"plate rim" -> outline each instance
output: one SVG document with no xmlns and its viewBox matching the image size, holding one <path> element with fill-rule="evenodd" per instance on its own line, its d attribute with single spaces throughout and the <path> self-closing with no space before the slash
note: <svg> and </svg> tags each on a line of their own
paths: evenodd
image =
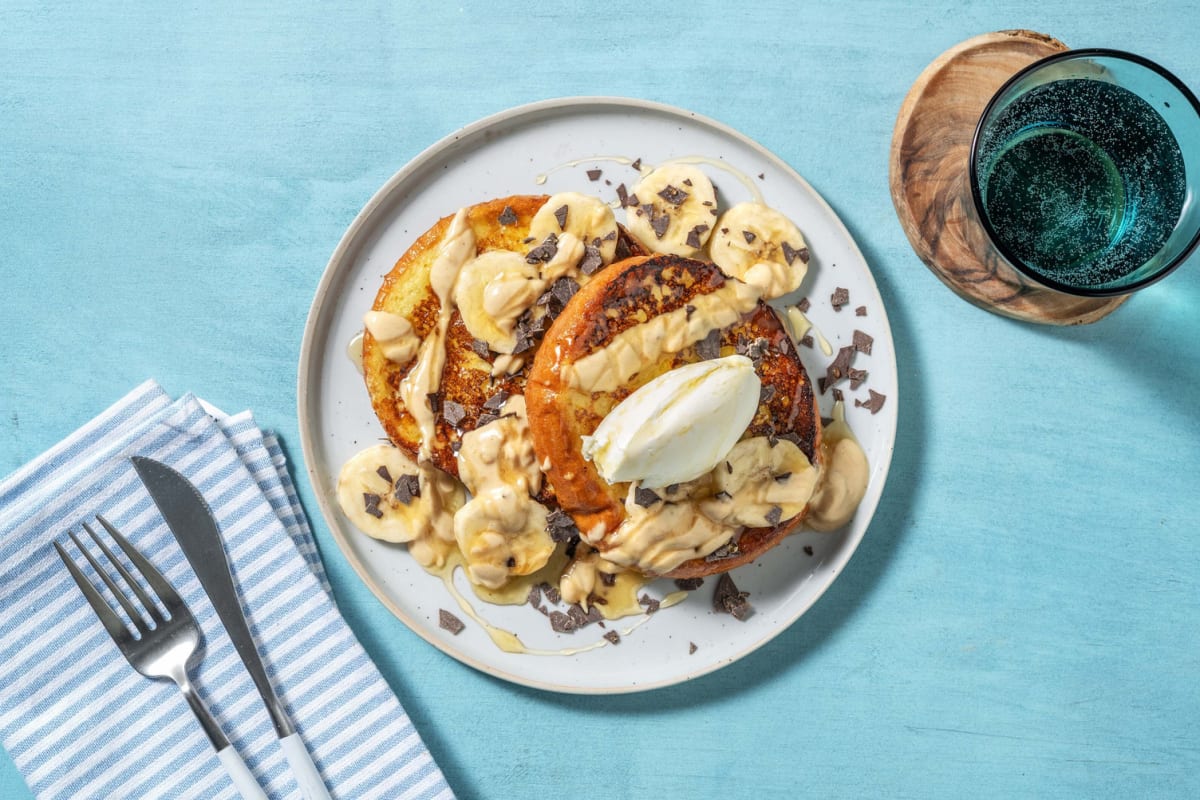
<svg viewBox="0 0 1200 800">
<path fill-rule="evenodd" d="M 856 241 L 836 211 L 796 170 L 769 149 L 732 127 L 704 115 L 680 107 L 644 99 L 605 95 L 581 95 L 545 99 L 514 106 L 481 118 L 447 134 L 415 155 L 378 188 L 350 222 L 324 268 L 304 324 L 296 382 L 298 425 L 305 471 L 322 515 L 339 550 L 357 576 L 383 606 L 415 634 L 451 658 L 492 677 L 537 690 L 580 695 L 607 695 L 639 693 L 683 683 L 716 671 L 748 656 L 788 630 L 821 598 L 849 563 L 874 519 L 892 464 L 899 418 L 899 376 L 891 324 L 872 270 Z M 895 421 L 887 428 L 884 444 L 887 459 L 881 467 L 879 492 L 871 499 L 866 524 L 847 537 L 842 557 L 833 563 L 810 597 L 797 611 L 739 651 L 700 668 L 654 682 L 587 687 L 558 684 L 534 679 L 483 662 L 432 636 L 386 596 L 346 541 L 326 492 L 319 489 L 308 392 L 316 341 L 316 331 L 330 288 L 348 251 L 391 195 L 413 175 L 448 148 L 503 123 L 546 112 L 562 112 L 589 106 L 650 111 L 696 122 L 729 137 L 758 153 L 806 190 L 835 222 L 837 229 L 864 264 L 879 311 L 893 345 L 888 359 L 897 383 L 890 396 L 896 410 Z"/>
</svg>

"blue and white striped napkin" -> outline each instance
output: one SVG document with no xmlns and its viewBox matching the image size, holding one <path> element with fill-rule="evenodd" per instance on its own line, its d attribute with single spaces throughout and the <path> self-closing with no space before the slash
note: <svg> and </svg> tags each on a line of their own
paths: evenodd
<svg viewBox="0 0 1200 800">
<path fill-rule="evenodd" d="M 197 485 L 219 520 L 235 582 L 272 682 L 332 792 L 340 800 L 453 797 L 444 778 L 396 698 L 335 608 L 315 543 L 287 473 L 282 450 L 273 435 L 261 433 L 250 414 L 213 418 L 192 395 L 173 401 L 154 383 L 148 381 L 42 456 L 0 482 L 0 739 L 37 797 L 70 799 L 207 798 L 237 799 L 237 793 L 175 685 L 146 679 L 129 667 L 74 584 L 50 543 L 99 512 L 121 530 L 173 583 L 201 625 L 205 641 L 204 657 L 192 676 L 206 704 L 272 799 L 300 796 L 262 702 L 195 575 L 131 466 L 128 455 L 146 455 L 174 467 Z"/>
</svg>

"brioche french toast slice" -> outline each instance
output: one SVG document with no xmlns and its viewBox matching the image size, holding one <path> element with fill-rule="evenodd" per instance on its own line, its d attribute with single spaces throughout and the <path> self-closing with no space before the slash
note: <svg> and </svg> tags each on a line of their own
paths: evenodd
<svg viewBox="0 0 1200 800">
<path fill-rule="evenodd" d="M 605 482 L 592 462 L 583 457 L 582 438 L 591 435 L 607 414 L 632 392 L 670 369 L 712 358 L 738 353 L 751 357 L 762 388 L 756 413 L 741 440 L 766 436 L 773 447 L 780 439 L 793 443 L 814 467 L 820 464 L 821 425 L 816 395 L 791 338 L 777 314 L 747 286 L 726 276 L 716 265 L 673 255 L 630 258 L 609 267 L 571 298 L 545 335 L 554 344 L 537 352 L 524 393 L 535 449 L 562 508 L 572 515 L 581 531 L 602 534 L 587 541 L 604 554 L 610 536 L 625 518 L 630 484 Z M 804 511 L 776 524 L 742 528 L 735 545 L 719 558 L 694 557 L 663 573 L 681 579 L 723 572 L 757 558 L 802 524 Z M 719 325 L 705 335 L 702 327 L 691 331 L 705 338 L 681 347 L 664 342 L 679 333 L 654 323 L 674 314 L 673 320 L 696 321 L 703 310 Z"/>
<path fill-rule="evenodd" d="M 459 475 L 455 450 L 463 435 L 499 415 L 506 396 L 523 394 L 529 365 L 540 340 L 525 341 L 522 353 L 496 353 L 471 333 L 458 306 L 452 313 L 445 340 L 445 359 L 438 392 L 429 400 L 436 419 L 434 441 L 428 443 L 432 464 L 453 476 Z M 431 284 L 431 271 L 455 214 L 439 220 L 410 246 L 381 282 L 371 312 L 384 312 L 399 320 L 409 338 L 416 343 L 430 335 L 437 323 L 441 304 Z M 388 343 L 373 335 L 369 325 L 363 336 L 362 361 L 364 378 L 375 414 L 391 442 L 415 460 L 421 443 L 421 429 L 401 399 L 400 384 L 416 363 L 388 352 Z M 474 235 L 476 254 L 497 253 L 523 264 L 523 256 L 539 245 L 535 222 L 550 196 L 542 195 L 518 195 L 482 202 L 466 209 L 467 221 Z M 612 247 L 607 260 L 645 251 L 614 221 L 616 236 L 600 248 Z M 561 297 L 540 305 L 539 331 L 548 325 L 565 299 Z M 567 221 L 562 230 L 569 230 L 574 221 Z"/>
</svg>

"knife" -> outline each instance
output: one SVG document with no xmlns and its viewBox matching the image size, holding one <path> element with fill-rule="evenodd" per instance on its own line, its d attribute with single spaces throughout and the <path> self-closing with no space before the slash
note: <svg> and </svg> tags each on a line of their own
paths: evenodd
<svg viewBox="0 0 1200 800">
<path fill-rule="evenodd" d="M 330 795 L 300 736 L 289 719 L 271 685 L 248 628 L 230 570 L 219 527 L 207 503 L 196 487 L 177 471 L 151 458 L 133 456 L 131 460 L 138 474 L 200 581 L 263 700 L 286 758 L 306 800 L 331 800 Z"/>
</svg>

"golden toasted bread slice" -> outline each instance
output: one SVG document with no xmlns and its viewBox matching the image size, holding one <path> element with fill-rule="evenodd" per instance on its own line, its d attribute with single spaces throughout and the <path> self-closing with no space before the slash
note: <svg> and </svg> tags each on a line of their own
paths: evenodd
<svg viewBox="0 0 1200 800">
<path fill-rule="evenodd" d="M 545 336 L 555 346 L 542 348 L 535 357 L 525 393 L 529 420 L 538 457 L 549 464 L 547 475 L 560 505 L 574 517 L 581 531 L 615 531 L 624 517 L 629 484 L 608 484 L 582 454 L 581 437 L 592 434 L 603 418 L 624 398 L 657 376 L 682 365 L 738 352 L 751 356 L 763 387 L 758 410 L 742 439 L 759 436 L 792 441 L 814 465 L 819 464 L 821 427 L 815 392 L 786 329 L 774 311 L 755 296 L 740 295 L 742 311 L 727 313 L 718 333 L 674 353 L 664 352 L 627 378 L 623 373 L 638 364 L 634 358 L 623 371 L 616 356 L 604 370 L 592 370 L 585 380 L 581 372 L 624 331 L 671 313 L 691 315 L 696 307 L 729 295 L 745 286 L 728 279 L 715 265 L 676 256 L 634 257 L 608 267 L 572 297 Z M 756 558 L 801 524 L 803 513 L 771 527 L 745 529 L 739 537 L 735 554 L 719 559 L 693 558 L 667 573 L 675 577 L 696 577 L 725 571 Z M 603 552 L 604 540 L 595 545 Z"/>
<path fill-rule="evenodd" d="M 472 336 L 457 309 L 453 312 L 446 339 L 446 358 L 439 391 L 432 404 L 436 413 L 436 436 L 430 447 L 433 465 L 457 477 L 459 471 L 454 451 L 462 435 L 498 414 L 505 395 L 524 393 L 526 376 L 536 346 L 515 357 L 500 356 Z M 416 337 L 423 340 L 436 325 L 441 303 L 430 285 L 430 271 L 454 214 L 441 219 L 415 241 L 384 278 L 371 310 L 389 312 L 408 320 Z M 376 415 L 390 440 L 412 458 L 416 458 L 421 439 L 419 428 L 401 400 L 399 385 L 416 362 L 399 363 L 386 357 L 383 348 L 369 330 L 364 333 L 362 359 L 364 377 Z M 517 195 L 480 203 L 467 209 L 467 218 L 476 238 L 476 254 L 504 249 L 523 254 L 537 245 L 528 239 L 534 216 L 548 200 L 547 196 Z M 619 257 L 644 252 L 623 229 L 619 229 L 616 252 Z M 506 358 L 512 369 L 493 377 L 493 366 L 498 358 Z M 547 305 L 546 325 L 562 303 Z"/>
</svg>

